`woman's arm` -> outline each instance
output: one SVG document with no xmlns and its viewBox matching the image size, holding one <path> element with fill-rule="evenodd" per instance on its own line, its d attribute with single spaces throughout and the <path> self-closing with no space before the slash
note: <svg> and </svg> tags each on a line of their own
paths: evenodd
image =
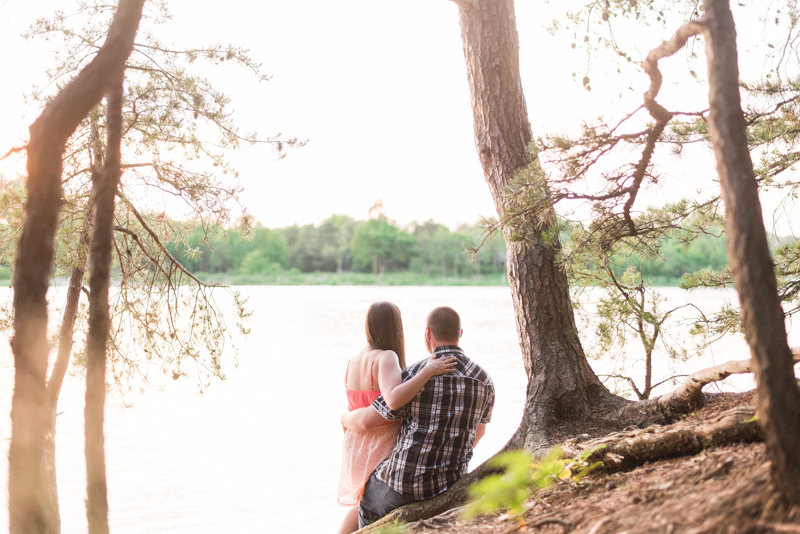
<svg viewBox="0 0 800 534">
<path fill-rule="evenodd" d="M 434 359 L 430 357 L 422 370 L 406 382 L 402 382 L 402 373 L 397 355 L 392 351 L 385 351 L 377 357 L 378 367 L 378 377 L 381 394 L 391 410 L 397 410 L 412 400 L 424 386 L 430 378 L 452 371 L 455 367 L 457 362 L 456 357 L 448 356 Z"/>
</svg>

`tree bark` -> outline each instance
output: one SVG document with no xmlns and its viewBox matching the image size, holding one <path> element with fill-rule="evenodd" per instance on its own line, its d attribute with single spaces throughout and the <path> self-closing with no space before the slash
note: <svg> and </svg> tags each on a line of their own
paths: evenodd
<svg viewBox="0 0 800 534">
<path fill-rule="evenodd" d="M 705 0 L 706 34 L 706 50 L 708 59 L 710 94 L 709 124 L 726 211 L 726 245 L 733 281 L 740 298 L 745 336 L 749 345 L 757 384 L 759 421 L 762 427 L 776 485 L 786 497 L 800 504 L 800 392 L 795 379 L 791 352 L 787 342 L 783 312 L 778 295 L 774 267 L 770 255 L 754 173 L 747 142 L 745 122 L 741 108 L 735 26 L 727 0 Z"/>
<path fill-rule="evenodd" d="M 67 293 L 66 301 L 59 332 L 58 352 L 47 385 L 48 418 L 45 439 L 42 466 L 45 506 L 45 514 L 47 525 L 45 532 L 49 534 L 58 534 L 61 530 L 56 471 L 55 448 L 56 421 L 58 401 L 64 377 L 68 368 L 73 342 L 74 329 L 81 293 L 81 287 L 85 269 L 85 255 L 81 254 L 79 264 L 72 270 Z"/>
<path fill-rule="evenodd" d="M 509 445 L 534 451 L 548 441 L 548 428 L 560 421 L 583 418 L 606 405 L 618 405 L 623 401 L 609 393 L 590 368 L 578 338 L 565 271 L 555 263 L 560 247 L 558 239 L 545 243 L 541 234 L 548 229 L 532 226 L 527 229 L 524 241 L 512 240 L 508 229 L 504 229 L 507 246 L 507 269 L 517 321 L 517 329 L 528 379 L 526 401 L 522 423 Z M 473 110 L 476 147 L 498 213 L 501 217 L 507 206 L 506 189 L 517 173 L 535 161 L 536 157 L 528 149 L 532 136 L 519 70 L 519 46 L 513 0 L 472 0 L 460 8 L 460 21 Z"/>
<path fill-rule="evenodd" d="M 87 515 L 90 534 L 109 534 L 108 511 L 103 429 L 104 423 L 106 357 L 108 336 L 110 331 L 109 303 L 108 299 L 112 256 L 112 245 L 114 221 L 114 201 L 121 173 L 121 140 L 122 132 L 123 72 L 120 72 L 107 98 L 107 149 L 103 171 L 93 183 L 93 234 L 89 260 L 90 270 L 90 294 L 89 327 L 87 338 L 87 378 L 85 412 L 85 450 L 87 474 Z"/>
<path fill-rule="evenodd" d="M 756 441 L 760 439 L 759 428 L 754 416 L 755 410 L 751 407 L 741 407 L 727 411 L 712 419 L 703 421 L 681 421 L 668 426 L 653 426 L 643 429 L 616 433 L 580 444 L 573 450 L 568 442 L 563 449 L 564 457 L 575 457 L 579 454 L 592 451 L 585 460 L 590 464 L 599 461 L 603 462 L 603 470 L 608 472 L 629 469 L 646 462 L 672 457 L 697 454 L 708 448 L 724 446 L 733 443 Z"/>
<path fill-rule="evenodd" d="M 12 434 L 9 455 L 9 524 L 11 534 L 44 533 L 47 528 L 47 515 L 43 487 L 42 463 L 46 431 L 48 426 L 48 404 L 45 378 L 49 348 L 47 337 L 47 310 L 46 295 L 53 264 L 54 240 L 61 201 L 61 185 L 62 157 L 67 139 L 108 89 L 108 74 L 121 71 L 132 47 L 144 0 L 121 0 L 105 42 L 92 62 L 49 103 L 30 129 L 30 140 L 27 147 L 28 197 L 26 204 L 26 218 L 19 241 L 16 265 L 14 271 L 14 335 L 12 345 L 15 361 L 15 385 L 12 403 Z"/>
</svg>

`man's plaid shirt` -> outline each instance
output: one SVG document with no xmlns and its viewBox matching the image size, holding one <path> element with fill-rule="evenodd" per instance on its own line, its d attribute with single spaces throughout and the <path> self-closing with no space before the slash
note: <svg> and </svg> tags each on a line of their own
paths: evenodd
<svg viewBox="0 0 800 534">
<path fill-rule="evenodd" d="M 453 356 L 458 360 L 454 371 L 432 378 L 408 404 L 396 411 L 390 410 L 381 395 L 371 405 L 386 419 L 392 421 L 402 419 L 397 443 L 390 456 L 376 468 L 376 477 L 401 494 L 420 500 L 429 499 L 444 491 L 466 472 L 472 456 L 477 426 L 490 421 L 495 398 L 494 385 L 485 370 L 465 356 L 459 346 L 440 346 L 433 352 L 434 356 Z M 409 380 L 424 367 L 426 360 L 422 360 L 403 371 L 403 381 Z"/>
</svg>

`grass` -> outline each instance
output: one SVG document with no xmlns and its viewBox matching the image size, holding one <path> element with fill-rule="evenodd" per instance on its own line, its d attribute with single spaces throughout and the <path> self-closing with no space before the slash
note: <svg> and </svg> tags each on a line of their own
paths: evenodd
<svg viewBox="0 0 800 534">
<path fill-rule="evenodd" d="M 391 272 L 380 275 L 374 275 L 370 273 L 338 273 L 324 272 L 304 273 L 288 271 L 281 273 L 247 274 L 223 273 L 194 273 L 203 282 L 238 286 L 245 285 L 375 285 L 398 286 L 508 286 L 505 273 L 499 273 L 480 275 L 470 274 L 458 277 L 437 277 L 409 271 Z"/>
</svg>

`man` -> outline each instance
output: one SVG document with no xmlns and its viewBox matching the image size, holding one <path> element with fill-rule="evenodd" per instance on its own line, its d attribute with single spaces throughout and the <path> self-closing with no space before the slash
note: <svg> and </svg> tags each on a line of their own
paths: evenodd
<svg viewBox="0 0 800 534">
<path fill-rule="evenodd" d="M 378 397 L 371 406 L 347 412 L 342 418 L 342 424 L 352 430 L 365 431 L 390 421 L 402 420 L 397 442 L 390 456 L 376 468 L 367 482 L 358 510 L 359 529 L 374 522 L 400 506 L 416 501 L 427 500 L 446 490 L 466 472 L 475 446 L 484 434 L 486 425 L 490 421 L 495 396 L 493 384 L 487 372 L 467 357 L 458 345 L 462 334 L 459 315 L 450 307 L 439 307 L 430 312 L 426 320 L 425 344 L 432 357 L 454 356 L 457 361 L 454 371 L 434 377 L 411 402 L 395 411 L 390 409 L 382 397 Z M 403 371 L 403 381 L 408 380 L 423 368 L 427 360 L 422 360 Z"/>
</svg>

